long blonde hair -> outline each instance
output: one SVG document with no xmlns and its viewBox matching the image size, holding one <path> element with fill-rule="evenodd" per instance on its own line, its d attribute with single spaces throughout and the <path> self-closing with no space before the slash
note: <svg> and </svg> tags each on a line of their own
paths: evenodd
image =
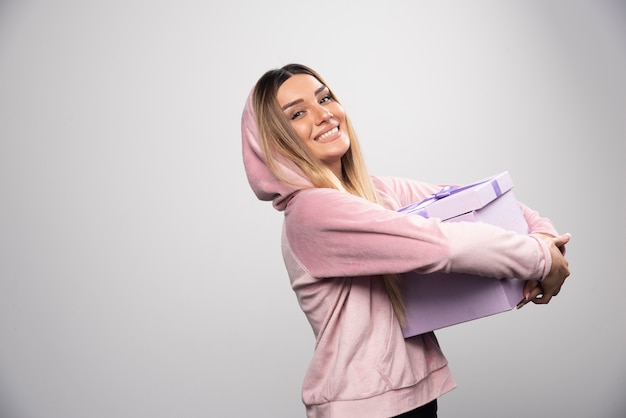
<svg viewBox="0 0 626 418">
<path fill-rule="evenodd" d="M 293 183 L 279 170 L 276 160 L 281 157 L 295 164 L 310 181 L 314 188 L 331 188 L 344 191 L 382 205 L 371 178 L 366 168 L 356 134 L 349 119 L 346 114 L 346 123 L 344 127 L 350 138 L 350 147 L 341 159 L 343 179 L 339 179 L 327 166 L 310 152 L 300 139 L 281 110 L 277 100 L 278 89 L 287 79 L 296 74 L 307 74 L 312 76 L 329 89 L 330 94 L 334 101 L 341 103 L 321 76 L 309 67 L 299 64 L 289 64 L 280 68 L 267 71 L 259 80 L 254 89 L 253 104 L 261 141 L 267 164 L 272 173 L 284 182 Z M 401 293 L 401 283 L 398 275 L 382 275 L 384 284 L 395 313 L 401 325 L 405 325 L 405 308 Z"/>
</svg>

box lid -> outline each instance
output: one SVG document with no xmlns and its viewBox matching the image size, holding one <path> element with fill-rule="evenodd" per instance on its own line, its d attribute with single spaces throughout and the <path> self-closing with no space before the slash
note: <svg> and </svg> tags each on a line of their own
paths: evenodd
<svg viewBox="0 0 626 418">
<path fill-rule="evenodd" d="M 482 208 L 500 196 L 513 188 L 513 183 L 509 173 L 506 171 L 496 175 L 468 185 L 457 187 L 449 186 L 421 201 L 398 210 L 398 212 L 408 213 L 420 215 L 427 218 L 439 218 L 444 220 L 470 212 Z"/>
</svg>

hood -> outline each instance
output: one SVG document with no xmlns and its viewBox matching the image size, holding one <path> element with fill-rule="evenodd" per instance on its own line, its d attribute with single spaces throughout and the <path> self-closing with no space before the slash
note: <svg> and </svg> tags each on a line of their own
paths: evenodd
<svg viewBox="0 0 626 418">
<path fill-rule="evenodd" d="M 290 197 L 296 192 L 304 187 L 312 186 L 310 182 L 306 177 L 294 164 L 283 158 L 277 160 L 279 169 L 286 179 L 296 184 L 289 184 L 276 177 L 270 170 L 266 163 L 265 155 L 260 142 L 252 100 L 253 92 L 250 92 L 243 111 L 241 124 L 243 161 L 248 181 L 258 199 L 264 201 L 272 201 L 274 207 L 280 211 L 284 210 Z"/>
</svg>

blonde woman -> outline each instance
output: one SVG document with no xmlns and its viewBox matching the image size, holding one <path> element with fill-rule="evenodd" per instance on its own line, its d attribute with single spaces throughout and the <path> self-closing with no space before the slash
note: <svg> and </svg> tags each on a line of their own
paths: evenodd
<svg viewBox="0 0 626 418">
<path fill-rule="evenodd" d="M 343 107 L 323 78 L 312 69 L 300 64 L 291 64 L 266 72 L 257 82 L 245 106 L 242 119 L 243 159 L 249 183 L 258 198 L 272 202 L 275 209 L 284 212 L 282 251 L 292 287 L 316 337 L 315 351 L 303 383 L 302 396 L 308 417 L 437 417 L 437 398 L 456 387 L 455 383 L 433 332 L 404 339 L 401 329 L 404 320 L 399 274 L 410 271 L 429 273 L 438 271 L 477 274 L 490 277 L 515 277 L 527 281 L 525 289 L 526 299 L 536 303 L 548 303 L 559 291 L 569 271 L 562 251 L 570 236 L 558 234 L 550 221 L 520 204 L 529 226 L 529 235 L 519 235 L 487 224 L 462 222 L 450 223 L 399 213 L 397 209 L 420 200 L 440 190 L 441 186 L 408 179 L 372 176 L 367 172 L 355 133 Z"/>
</svg>

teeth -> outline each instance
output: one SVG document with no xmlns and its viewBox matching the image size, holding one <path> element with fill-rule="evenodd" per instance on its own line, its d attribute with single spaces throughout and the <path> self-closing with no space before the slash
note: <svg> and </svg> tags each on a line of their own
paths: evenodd
<svg viewBox="0 0 626 418">
<path fill-rule="evenodd" d="M 319 137 L 318 140 L 322 140 L 322 141 L 330 137 L 338 132 L 338 127 L 336 127 L 332 129 Z"/>
</svg>

